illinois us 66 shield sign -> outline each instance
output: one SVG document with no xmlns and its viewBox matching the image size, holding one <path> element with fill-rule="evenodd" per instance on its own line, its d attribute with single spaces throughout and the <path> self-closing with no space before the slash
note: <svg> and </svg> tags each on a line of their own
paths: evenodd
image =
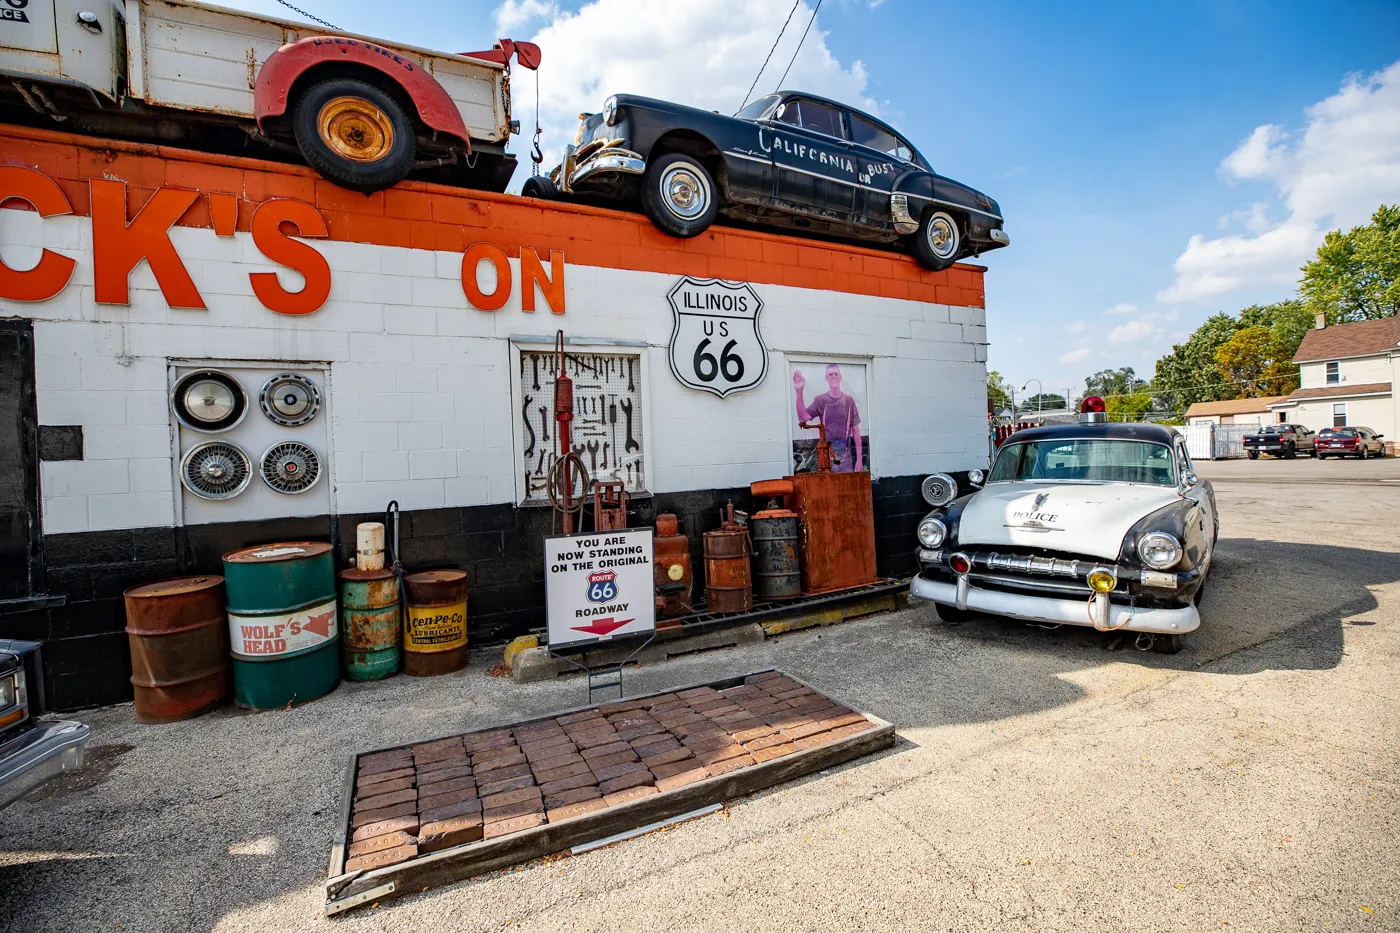
<svg viewBox="0 0 1400 933">
<path fill-rule="evenodd" d="M 673 329 L 670 348 L 670 366 L 677 380 L 691 388 L 712 393 L 722 398 L 729 394 L 753 388 L 763 380 L 768 366 L 768 353 L 758 327 L 763 303 L 751 285 L 712 279 L 699 279 L 687 276 L 681 279 L 667 294 L 673 313 Z"/>
<path fill-rule="evenodd" d="M 653 564 L 653 531 L 650 527 L 580 535 L 558 535 L 545 537 L 547 620 L 549 645 L 559 647 L 655 631 L 655 618 Z"/>
</svg>

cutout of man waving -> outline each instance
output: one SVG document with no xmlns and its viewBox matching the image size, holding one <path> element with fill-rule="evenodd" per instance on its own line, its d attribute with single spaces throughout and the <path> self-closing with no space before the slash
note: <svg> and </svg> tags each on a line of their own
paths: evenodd
<svg viewBox="0 0 1400 933">
<path fill-rule="evenodd" d="M 828 391 L 816 396 L 808 406 L 804 401 L 805 378 L 799 370 L 794 370 L 793 381 L 796 394 L 796 411 L 800 423 L 818 418 L 826 427 L 826 436 L 832 447 L 832 472 L 854 472 L 863 470 L 863 447 L 860 429 L 860 416 L 855 398 L 841 390 L 842 375 L 839 365 L 833 363 L 826 366 L 825 373 Z"/>
</svg>

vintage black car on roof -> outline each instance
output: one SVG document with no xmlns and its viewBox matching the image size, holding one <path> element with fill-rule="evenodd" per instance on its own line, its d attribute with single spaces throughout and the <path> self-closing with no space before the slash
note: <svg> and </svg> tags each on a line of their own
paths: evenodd
<svg viewBox="0 0 1400 933">
<path fill-rule="evenodd" d="M 961 258 L 1010 244 L 999 205 L 981 192 L 937 174 L 927 160 L 891 127 L 869 115 L 815 95 L 781 90 L 751 104 L 732 117 L 640 96 L 609 96 L 601 113 L 583 115 L 575 143 L 567 148 L 564 161 L 548 175 L 528 179 L 522 193 L 535 197 L 571 196 L 600 203 L 629 203 L 639 199 L 642 209 L 661 230 L 678 237 L 693 237 L 707 228 L 720 212 L 733 219 L 871 242 L 902 244 L 925 266 L 939 271 Z"/>
<path fill-rule="evenodd" d="M 988 474 L 968 477 L 978 488 L 960 496 L 954 478 L 938 473 L 924 480 L 924 497 L 935 508 L 917 526 L 919 573 L 911 583 L 910 596 L 932 601 L 945 621 L 961 622 L 973 611 L 1055 625 L 1063 624 L 1137 633 L 1137 646 L 1171 653 L 1182 649 L 1183 637 L 1201 624 L 1197 607 L 1218 535 L 1218 513 L 1211 483 L 1196 476 L 1181 434 L 1156 424 L 1103 423 L 1103 400 L 1089 397 L 1078 425 L 1051 425 L 1014 432 L 1003 444 Z"/>
</svg>

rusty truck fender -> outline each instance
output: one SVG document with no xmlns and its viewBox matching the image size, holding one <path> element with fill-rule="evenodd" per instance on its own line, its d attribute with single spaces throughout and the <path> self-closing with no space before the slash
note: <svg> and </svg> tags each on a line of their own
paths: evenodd
<svg viewBox="0 0 1400 933">
<path fill-rule="evenodd" d="M 261 131 L 266 119 L 281 116 L 288 111 L 290 92 L 297 79 L 310 69 L 327 62 L 338 61 L 371 68 L 389 77 L 409 95 L 421 120 L 431 129 L 460 139 L 470 153 L 469 134 L 461 115 L 449 94 L 433 76 L 408 57 L 391 49 L 364 40 L 340 36 L 310 36 L 285 45 L 269 56 L 257 75 L 254 92 L 254 115 Z"/>
</svg>

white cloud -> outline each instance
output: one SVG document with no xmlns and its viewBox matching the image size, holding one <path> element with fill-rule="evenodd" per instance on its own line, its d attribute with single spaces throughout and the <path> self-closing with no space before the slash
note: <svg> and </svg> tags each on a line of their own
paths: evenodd
<svg viewBox="0 0 1400 933">
<path fill-rule="evenodd" d="M 608 94 L 634 93 L 728 114 L 737 110 L 792 7 L 788 4 L 752 3 L 741 0 L 697 0 L 663 3 L 640 0 L 592 0 L 571 13 L 537 0 L 507 0 L 495 11 L 498 23 L 545 15 L 549 20 L 531 39 L 544 49 L 539 84 L 545 172 L 558 163 L 565 145 L 575 137 L 578 113 L 599 111 Z M 789 87 L 801 87 L 875 112 L 877 103 L 866 96 L 867 71 L 859 59 L 845 66 L 831 54 L 819 17 L 802 45 L 785 82 Z M 792 58 L 812 10 L 810 0 L 802 0 L 754 89 L 754 97 L 771 91 Z M 514 114 L 528 128 L 534 117 L 534 78 L 519 70 L 513 73 Z M 530 131 L 526 128 L 520 141 L 527 149 Z"/>
<path fill-rule="evenodd" d="M 1073 334 L 1078 334 L 1086 332 L 1089 326 L 1087 322 L 1083 320 L 1076 320 L 1065 326 L 1066 331 Z"/>
<path fill-rule="evenodd" d="M 1246 231 L 1210 239 L 1197 233 L 1174 263 L 1175 282 L 1156 296 L 1163 302 L 1195 301 L 1252 287 L 1292 285 L 1297 280 L 1299 267 L 1311 258 L 1326 231 L 1365 223 L 1379 204 L 1400 201 L 1400 61 L 1376 74 L 1350 77 L 1336 94 L 1308 108 L 1306 126 L 1295 135 L 1276 125 L 1260 125 L 1221 164 L 1220 172 L 1229 181 L 1269 182 L 1287 216 L 1274 224 L 1268 221 L 1268 205 L 1260 202 L 1226 216 L 1226 229 L 1236 219 Z"/>
<path fill-rule="evenodd" d="M 1080 347 L 1062 354 L 1057 360 L 1063 364 L 1076 364 L 1084 362 L 1091 356 L 1092 352 L 1091 348 L 1085 347 Z"/>
<path fill-rule="evenodd" d="M 1129 321 L 1110 330 L 1106 338 L 1107 342 L 1111 344 L 1119 344 L 1136 343 L 1157 340 L 1163 335 L 1163 331 L 1154 322 L 1153 317 L 1150 316 Z"/>
<path fill-rule="evenodd" d="M 1120 303 L 1106 309 L 1103 313 L 1110 316 L 1123 316 L 1136 314 L 1140 310 L 1137 305 L 1129 303 Z"/>
<path fill-rule="evenodd" d="M 498 35 L 506 36 L 537 19 L 552 18 L 558 15 L 558 8 L 556 4 L 539 0 L 505 0 L 496 10 L 494 16 Z"/>
</svg>

